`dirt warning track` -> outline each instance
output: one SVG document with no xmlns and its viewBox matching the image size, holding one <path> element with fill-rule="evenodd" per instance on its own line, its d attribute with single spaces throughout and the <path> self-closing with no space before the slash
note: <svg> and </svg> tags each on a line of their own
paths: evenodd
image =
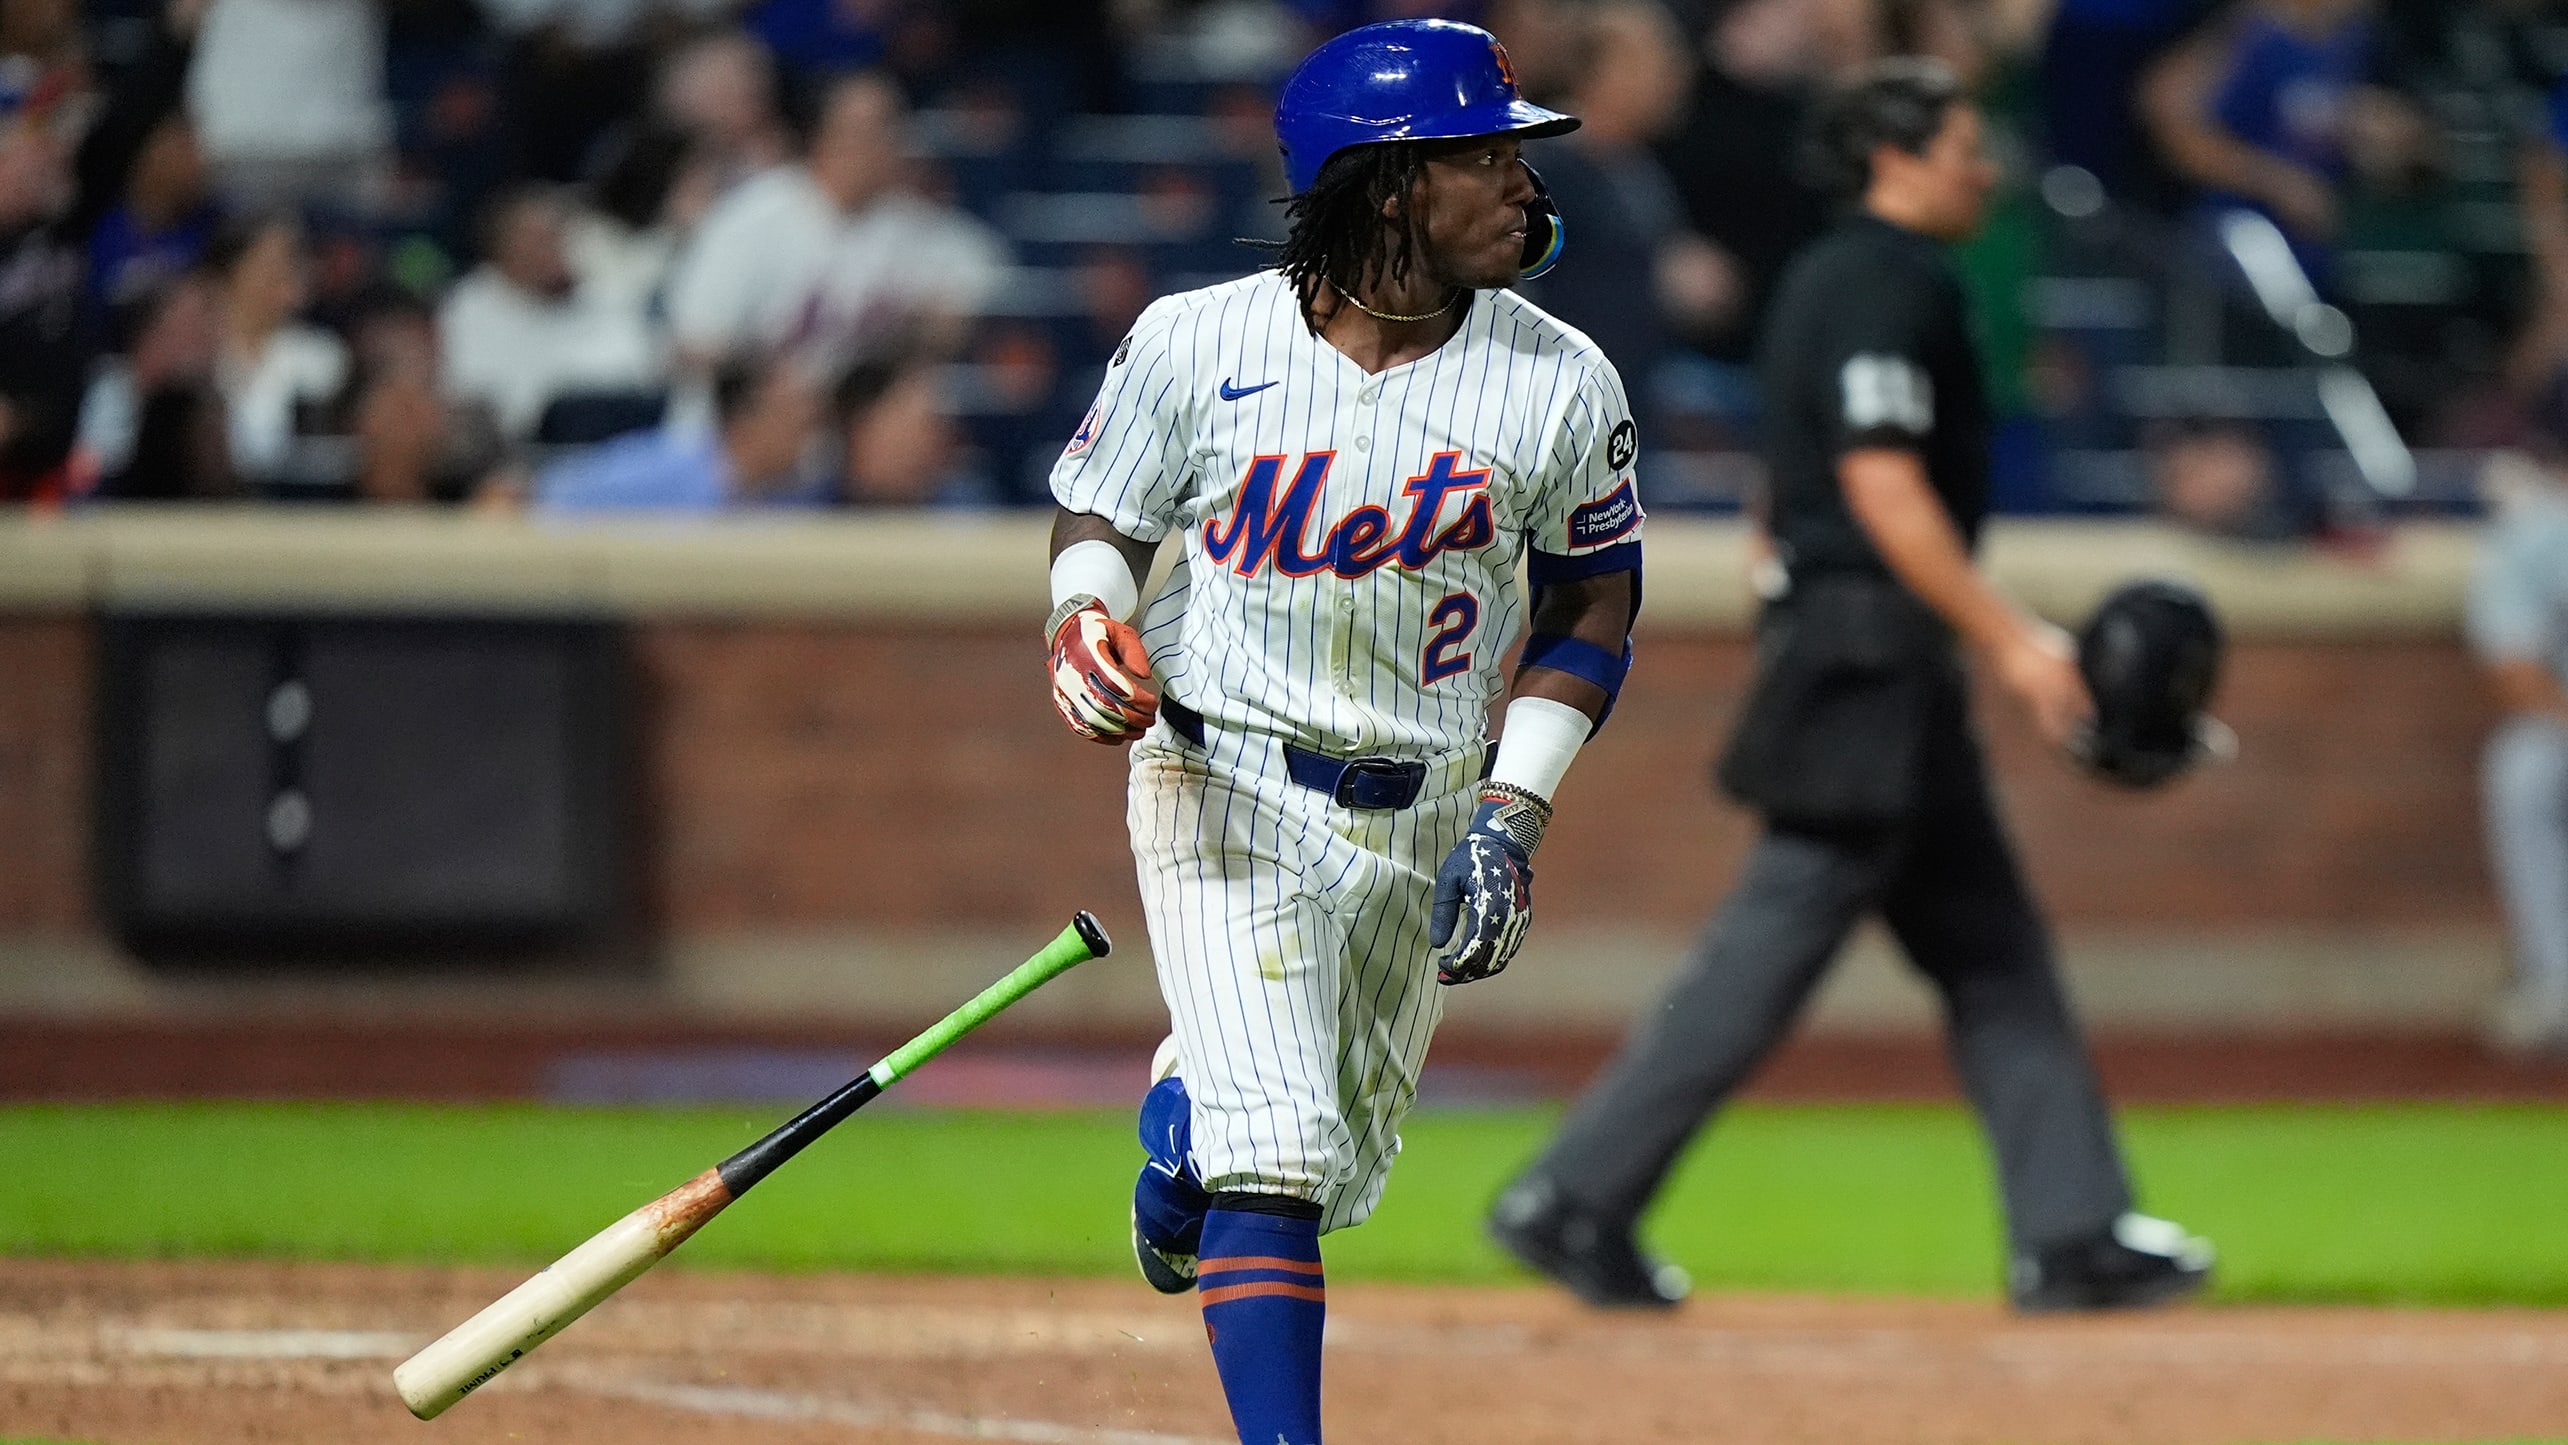
<svg viewBox="0 0 2568 1445">
<path fill-rule="evenodd" d="M 258 1264 L 130 1264 L 0 1260 L 0 1435 L 58 1436 L 121 1445 L 244 1445 L 249 1442 L 625 1445 L 718 1439 L 729 1445 L 939 1445 L 973 1439 L 1060 1445 L 1219 1445 L 1230 1437 L 1192 1302 L 1153 1297 L 1136 1282 L 654 1273 L 434 1424 L 413 1421 L 390 1392 L 389 1370 L 400 1358 L 517 1281 L 512 1272 Z M 1330 1292 L 1328 1428 L 1340 1445 L 1483 1445 L 1490 1441 L 1916 1445 L 1992 1441 L 2218 1445 L 2305 1440 L 2466 1440 L 2568 1435 L 2568 1313 L 2204 1308 L 2144 1316 L 2024 1321 L 1980 1303 L 1736 1297 L 1699 1300 L 1669 1317 L 1598 1316 L 1549 1291 L 1340 1285 Z"/>
</svg>

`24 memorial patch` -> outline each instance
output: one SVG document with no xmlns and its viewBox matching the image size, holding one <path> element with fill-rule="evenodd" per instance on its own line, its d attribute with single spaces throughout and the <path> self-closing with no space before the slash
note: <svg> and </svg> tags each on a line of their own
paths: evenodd
<svg viewBox="0 0 2568 1445">
<path fill-rule="evenodd" d="M 1619 472 L 1631 464 L 1637 452 L 1637 436 L 1635 423 L 1627 418 L 1617 423 L 1610 432 L 1607 445 L 1607 459 L 1611 468 Z"/>
</svg>

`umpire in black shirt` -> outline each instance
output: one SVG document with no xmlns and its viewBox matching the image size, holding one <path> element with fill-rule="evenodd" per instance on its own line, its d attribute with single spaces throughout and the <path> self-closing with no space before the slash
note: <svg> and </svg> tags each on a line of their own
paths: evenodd
<svg viewBox="0 0 2568 1445">
<path fill-rule="evenodd" d="M 1883 63 L 1823 105 L 1813 151 L 1855 207 L 1789 267 L 1768 320 L 1763 361 L 1771 484 L 1767 521 L 1778 579 L 1758 624 L 1756 683 L 1720 767 L 1722 784 L 1766 820 L 1736 887 L 1672 985 L 1532 1167 L 1499 1196 L 1489 1226 L 1518 1259 L 1601 1305 L 1671 1305 L 1686 1291 L 1683 1273 L 1642 1255 L 1633 1226 L 1692 1135 L 1784 1037 L 1856 921 L 1877 913 L 1943 998 L 1953 1062 L 1994 1147 L 2012 1251 L 2009 1294 L 2021 1309 L 2093 1308 L 2158 1302 L 2198 1287 L 2210 1267 L 2209 1246 L 2167 1222 L 2136 1214 L 2106 1104 L 2057 977 L 2053 949 L 1997 818 L 1969 713 L 1963 654 L 1972 654 L 2054 743 L 2066 744 L 2092 713 L 2067 637 L 2006 601 L 1976 572 L 1971 555 L 1987 508 L 1989 417 L 1962 292 L 1942 246 L 1976 231 L 1995 182 L 1976 113 L 1940 64 L 1907 59 Z"/>
</svg>

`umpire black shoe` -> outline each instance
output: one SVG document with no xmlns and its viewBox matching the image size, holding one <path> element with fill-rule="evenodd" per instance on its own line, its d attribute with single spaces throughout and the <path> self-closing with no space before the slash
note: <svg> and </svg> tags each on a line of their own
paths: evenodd
<svg viewBox="0 0 2568 1445">
<path fill-rule="evenodd" d="M 1627 1226 L 1613 1224 L 1569 1204 L 1549 1181 L 1531 1174 L 1509 1187 L 1494 1203 L 1486 1225 L 1493 1240 L 1526 1267 L 1566 1287 L 1588 1304 L 1605 1308 L 1665 1309 L 1675 1306 L 1690 1290 L 1690 1280 L 1682 1268 L 1644 1256 Z"/>
<path fill-rule="evenodd" d="M 2127 1212 L 2107 1231 L 2087 1239 L 2015 1257 L 2010 1267 L 2010 1295 L 2015 1309 L 2028 1313 L 2139 1308 L 2177 1300 L 2203 1288 L 2210 1276 L 2215 1254 L 2209 1242 L 2170 1221 Z"/>
</svg>

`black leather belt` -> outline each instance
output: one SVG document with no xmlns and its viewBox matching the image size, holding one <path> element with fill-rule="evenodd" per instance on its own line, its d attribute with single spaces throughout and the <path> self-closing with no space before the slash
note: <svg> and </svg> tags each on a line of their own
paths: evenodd
<svg viewBox="0 0 2568 1445">
<path fill-rule="evenodd" d="M 1338 805 L 1356 810 L 1400 810 L 1414 805 L 1423 790 L 1428 771 L 1427 763 L 1378 757 L 1340 759 L 1283 741 L 1288 774 L 1299 785 L 1330 796 Z M 1163 698 L 1160 710 L 1174 731 L 1199 748 L 1205 746 L 1206 728 L 1202 715 L 1173 698 Z"/>
</svg>

